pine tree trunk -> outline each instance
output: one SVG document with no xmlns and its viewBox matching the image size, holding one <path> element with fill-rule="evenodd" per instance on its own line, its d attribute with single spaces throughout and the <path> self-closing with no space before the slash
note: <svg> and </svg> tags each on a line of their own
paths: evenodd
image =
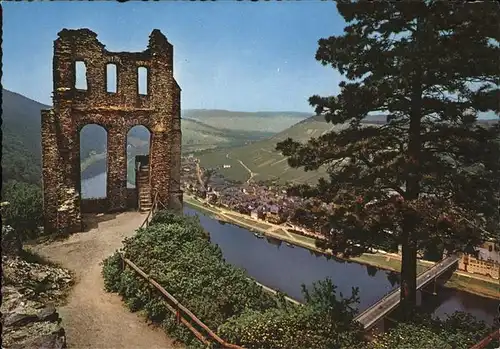
<svg viewBox="0 0 500 349">
<path fill-rule="evenodd" d="M 415 242 L 411 238 L 411 227 L 407 225 L 404 229 L 405 229 L 402 247 L 401 281 L 401 285 L 400 298 L 403 317 L 407 320 L 411 318 L 412 312 L 416 305 L 416 295 L 417 291 L 416 287 L 417 267 L 417 250 Z"/>
<path fill-rule="evenodd" d="M 411 107 L 409 129 L 409 138 L 407 158 L 408 163 L 406 177 L 406 191 L 405 200 L 413 201 L 418 199 L 420 192 L 420 163 L 422 142 L 421 135 L 422 103 L 422 68 L 418 59 L 415 63 L 415 69 L 412 79 L 412 86 Z M 409 320 L 416 305 L 416 295 L 417 291 L 416 287 L 417 267 L 417 242 L 414 238 L 415 222 L 415 216 L 410 208 L 404 214 L 402 241 L 401 287 L 401 292 L 400 297 L 401 303 L 401 307 L 404 319 Z M 417 30 L 415 34 L 415 58 L 418 58 L 420 52 L 419 41 L 419 36 L 421 33 L 422 23 L 417 20 Z"/>
</svg>

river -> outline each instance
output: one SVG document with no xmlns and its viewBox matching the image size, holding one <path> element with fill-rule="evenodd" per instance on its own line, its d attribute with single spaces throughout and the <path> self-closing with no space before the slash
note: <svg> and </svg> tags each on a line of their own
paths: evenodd
<svg viewBox="0 0 500 349">
<path fill-rule="evenodd" d="M 81 180 L 81 184 L 82 198 L 101 198 L 106 197 L 107 175 L 107 171 L 93 177 Z M 136 185 L 127 182 L 127 188 L 134 188 Z"/>
<path fill-rule="evenodd" d="M 309 286 L 315 281 L 331 278 L 333 282 L 344 295 L 350 295 L 352 287 L 358 287 L 360 300 L 358 308 L 361 312 L 399 284 L 397 274 L 352 262 L 344 262 L 313 253 L 307 249 L 289 246 L 276 240 L 260 239 L 246 229 L 230 224 L 224 224 L 193 209 L 185 206 L 184 213 L 188 215 L 198 215 L 202 226 L 210 233 L 212 243 L 219 245 L 227 262 L 235 266 L 244 268 L 248 274 L 262 284 L 277 290 L 281 290 L 299 301 L 304 300 L 301 291 L 301 284 Z M 439 287 L 437 297 L 423 293 L 424 306 L 438 316 L 452 313 L 457 310 L 469 312 L 477 318 L 492 323 L 497 311 L 498 301 L 478 296 L 450 288 Z M 85 197 L 103 197 L 105 190 L 104 174 L 82 181 L 82 192 Z"/>
</svg>

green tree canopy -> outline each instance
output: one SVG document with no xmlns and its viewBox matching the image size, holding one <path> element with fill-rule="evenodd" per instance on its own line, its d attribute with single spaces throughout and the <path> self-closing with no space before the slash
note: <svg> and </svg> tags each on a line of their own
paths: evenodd
<svg viewBox="0 0 500 349">
<path fill-rule="evenodd" d="M 329 123 L 346 125 L 340 131 L 327 133 L 304 144 L 288 139 L 277 144 L 277 149 L 287 156 L 290 166 L 313 170 L 325 165 L 330 178 L 321 180 L 316 187 L 302 186 L 295 192 L 336 204 L 334 212 L 328 214 L 332 229 L 329 247 L 343 253 L 359 253 L 364 249 L 380 246 L 389 239 L 402 245 L 402 302 L 407 312 L 416 303 L 416 256 L 418 250 L 431 246 L 440 246 L 450 252 L 463 251 L 480 243 L 489 235 L 483 229 L 488 221 L 498 222 L 498 194 L 500 190 L 499 127 L 497 122 L 486 126 L 476 121 L 479 112 L 490 112 L 499 117 L 499 96 L 500 66 L 497 61 L 500 55 L 498 22 L 500 11 L 497 2 L 405 1 L 393 2 L 341 1 L 336 7 L 347 23 L 343 35 L 320 39 L 316 59 L 340 72 L 346 79 L 340 83 L 340 94 L 328 97 L 312 96 L 308 101 Z M 367 124 L 364 119 L 374 113 L 387 115 L 387 122 L 382 124 Z"/>
<path fill-rule="evenodd" d="M 430 315 L 426 314 L 418 314 L 412 322 L 402 323 L 391 329 L 386 333 L 376 336 L 375 340 L 368 345 L 368 349 L 381 349 L 385 348 L 396 349 L 407 349 L 411 348 L 428 349 L 468 349 L 472 346 L 480 341 L 495 329 L 476 319 L 470 314 L 462 312 L 456 312 L 444 319 L 432 319 Z M 496 343 L 491 343 L 483 349 L 492 349 L 497 347 Z"/>
<path fill-rule="evenodd" d="M 39 228 L 43 223 L 43 200 L 41 188 L 36 185 L 12 180 L 6 183 L 2 189 L 2 201 L 9 202 L 2 208 L 2 218 L 5 224 L 10 225 L 14 230 L 16 234 L 20 236 L 21 240 L 28 238 L 34 238 L 38 236 L 39 232 Z"/>
</svg>

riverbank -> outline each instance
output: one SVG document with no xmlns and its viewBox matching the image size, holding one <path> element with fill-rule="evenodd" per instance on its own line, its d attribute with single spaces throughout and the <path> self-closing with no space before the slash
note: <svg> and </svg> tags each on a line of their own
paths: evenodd
<svg viewBox="0 0 500 349">
<path fill-rule="evenodd" d="M 107 153 L 105 152 L 103 153 L 93 154 L 86 158 L 82 160 L 80 169 L 81 171 L 81 178 L 85 180 L 96 176 L 102 173 L 106 173 L 107 163 Z M 127 163 L 127 179 L 128 183 L 135 185 L 135 167 L 134 158 L 127 155 L 128 158 Z"/>
<path fill-rule="evenodd" d="M 284 227 L 266 222 L 256 220 L 248 216 L 232 211 L 212 206 L 208 204 L 196 199 L 188 194 L 184 194 L 184 203 L 192 208 L 197 210 L 218 220 L 236 225 L 249 230 L 255 232 L 319 253 L 333 256 L 333 254 L 331 250 L 326 250 L 316 247 L 316 239 L 287 231 Z M 466 292 L 484 297 L 497 299 L 500 292 L 500 285 L 499 281 L 478 275 L 470 274 L 457 270 L 445 284 L 445 287 L 457 289 Z M 398 254 L 386 253 L 379 251 L 375 253 L 365 253 L 360 256 L 346 259 L 338 256 L 333 257 L 375 267 L 381 269 L 397 272 L 401 271 L 401 258 Z M 431 267 L 435 263 L 431 261 L 419 260 L 417 263 L 417 273 L 421 273 Z"/>
</svg>

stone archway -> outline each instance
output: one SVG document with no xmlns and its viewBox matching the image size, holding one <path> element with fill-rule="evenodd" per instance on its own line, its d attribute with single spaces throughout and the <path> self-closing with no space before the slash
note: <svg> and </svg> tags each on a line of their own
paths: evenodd
<svg viewBox="0 0 500 349">
<path fill-rule="evenodd" d="M 127 210 L 127 166 L 125 144 L 128 130 L 135 125 L 145 125 L 151 132 L 150 169 L 151 189 L 162 203 L 178 210 L 182 205 L 182 193 L 180 189 L 180 160 L 181 142 L 180 119 L 180 88 L 173 76 L 173 47 L 158 29 L 151 33 L 148 47 L 144 52 L 108 52 L 97 39 L 97 35 L 88 29 L 69 30 L 63 29 L 54 43 L 54 74 L 53 109 L 42 111 L 42 148 L 45 231 L 74 232 L 82 230 L 81 213 L 82 207 L 80 177 L 79 131 L 85 125 L 94 123 L 104 126 L 107 131 L 107 204 L 99 209 L 110 212 Z M 139 92 L 138 67 L 144 67 L 147 71 L 146 95 Z M 116 66 L 115 89 L 108 89 L 108 64 Z M 83 66 L 85 84 L 76 86 L 77 74 L 76 65 Z"/>
<path fill-rule="evenodd" d="M 87 124 L 81 128 L 79 132 L 80 182 L 80 186 L 79 191 L 80 195 L 80 199 L 107 199 L 107 161 L 108 157 L 107 150 L 107 131 L 103 126 L 95 124 Z"/>
</svg>

